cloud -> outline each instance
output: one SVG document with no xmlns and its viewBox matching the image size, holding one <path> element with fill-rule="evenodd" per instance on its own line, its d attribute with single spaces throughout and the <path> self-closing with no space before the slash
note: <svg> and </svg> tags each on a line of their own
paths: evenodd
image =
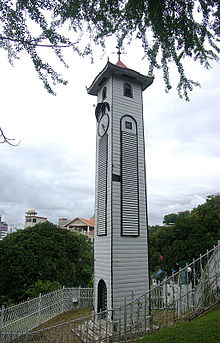
<svg viewBox="0 0 220 343">
<path fill-rule="evenodd" d="M 41 216 L 45 216 L 56 224 L 59 217 L 67 217 L 71 219 L 77 216 L 88 218 L 93 215 L 94 207 L 95 159 L 95 145 L 96 125 L 93 106 L 97 99 L 86 94 L 85 85 L 89 85 L 105 64 L 105 60 L 92 65 L 73 55 L 68 72 L 69 86 L 58 89 L 57 98 L 47 94 L 27 61 L 22 59 L 13 70 L 1 57 L 0 69 L 1 77 L 1 124 L 9 137 L 21 139 L 21 143 L 16 149 L 4 144 L 0 145 L 0 213 L 9 224 L 23 226 L 25 211 L 33 206 Z M 146 159 L 149 219 L 150 224 L 160 224 L 165 214 L 191 209 L 204 201 L 207 195 L 219 192 L 220 158 L 219 138 L 220 124 L 219 118 L 220 66 L 216 64 L 212 70 L 207 71 L 189 64 L 189 71 L 194 79 L 201 81 L 202 87 L 194 90 L 189 103 L 179 99 L 175 91 L 165 94 L 163 84 L 156 73 L 154 84 L 143 93 L 143 105 L 145 125 Z M 143 73 L 147 70 L 146 60 L 140 61 L 142 55 L 137 59 L 138 49 L 131 49 L 123 59 L 127 66 Z"/>
<path fill-rule="evenodd" d="M 40 216 L 48 216 L 48 219 L 57 223 L 59 216 L 64 217 L 73 218 L 77 216 L 92 216 L 94 209 L 94 171 L 91 167 L 89 158 L 81 155 L 71 155 L 71 151 L 64 146 L 56 144 L 43 143 L 36 145 L 29 145 L 14 149 L 6 145 L 2 146 L 2 158 L 0 162 L 0 187 L 1 191 L 0 200 L 0 210 L 9 223 L 15 225 L 23 226 L 25 211 L 29 208 L 35 208 Z"/>
<path fill-rule="evenodd" d="M 220 66 L 216 64 L 214 69 L 209 71 L 201 71 L 201 78 L 202 88 L 192 91 L 190 103 L 176 98 L 176 95 L 172 92 L 167 95 L 161 93 L 158 89 L 158 83 L 155 77 L 155 85 L 150 87 L 144 94 L 144 109 L 146 141 L 146 163 L 148 186 L 148 198 L 149 218 L 150 224 L 159 224 L 165 214 L 186 210 L 190 210 L 199 204 L 204 202 L 207 195 L 219 192 L 220 186 L 220 157 L 219 134 L 220 130 L 219 111 L 219 100 L 220 88 L 218 80 L 220 76 Z"/>
</svg>

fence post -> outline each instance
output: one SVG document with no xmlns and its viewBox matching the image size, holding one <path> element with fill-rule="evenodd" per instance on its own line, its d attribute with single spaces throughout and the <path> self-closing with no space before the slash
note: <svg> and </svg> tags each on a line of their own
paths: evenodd
<svg viewBox="0 0 220 343">
<path fill-rule="evenodd" d="M 129 324 L 131 329 L 130 332 L 130 339 L 132 343 L 133 329 L 135 324 L 134 311 L 133 304 L 134 306 L 134 292 L 132 289 L 131 293 L 131 297 L 130 312 L 130 322 Z"/>
<path fill-rule="evenodd" d="M 205 288 L 204 290 L 205 284 L 204 279 L 205 279 L 203 271 L 202 260 L 202 256 L 201 253 L 199 258 L 200 272 L 200 290 L 202 301 L 202 305 L 200 304 L 201 309 L 204 305 L 205 301 Z"/>
<path fill-rule="evenodd" d="M 174 325 L 176 321 L 175 315 L 176 311 L 176 305 L 175 300 L 176 302 L 175 295 L 175 281 L 174 276 L 174 272 L 172 269 L 172 292 L 173 308 L 173 321 Z"/>
<path fill-rule="evenodd" d="M 25 336 L 25 343 L 28 343 L 28 340 L 29 330 L 27 326 Z"/>
<path fill-rule="evenodd" d="M 4 313 L 5 307 L 6 306 L 2 305 L 1 313 L 0 324 L 0 329 L 1 331 L 3 327 L 4 317 Z"/>
<path fill-rule="evenodd" d="M 166 318 L 166 326 L 168 326 L 168 296 L 167 281 L 167 276 L 165 276 L 165 282 L 164 280 L 165 284 L 165 304 L 166 310 L 165 308 Z"/>
<path fill-rule="evenodd" d="M 192 270 L 193 276 L 192 280 L 193 284 L 193 294 L 192 292 L 193 298 L 193 308 L 195 314 L 196 311 L 196 307 L 197 303 L 196 305 L 197 293 L 196 277 L 196 269 L 195 264 L 195 260 L 193 257 L 193 268 Z"/>
<path fill-rule="evenodd" d="M 202 256 L 201 253 L 199 258 L 200 262 L 200 270 L 201 276 L 203 271 L 202 262 Z"/>
<path fill-rule="evenodd" d="M 214 255 L 214 276 L 216 284 L 216 297 L 218 294 L 218 270 L 217 266 L 216 253 L 216 249 L 217 251 L 216 247 L 215 247 L 213 255 Z"/>
<path fill-rule="evenodd" d="M 132 327 L 134 323 L 134 319 L 133 314 L 134 316 L 133 309 L 134 296 L 134 292 L 132 289 L 131 294 L 131 308 L 130 315 L 131 321 L 131 325 Z"/>
<path fill-rule="evenodd" d="M 64 311 L 64 292 L 65 286 L 63 286 L 62 291 L 62 314 Z"/>
<path fill-rule="evenodd" d="M 0 324 L 0 341 L 1 343 L 1 338 L 3 326 L 4 320 L 4 310 L 5 308 L 3 304 L 2 307 L 1 311 Z"/>
<path fill-rule="evenodd" d="M 144 332 L 146 336 L 146 331 L 147 321 L 146 323 L 147 320 L 146 316 L 147 318 L 147 308 L 146 310 L 147 304 L 146 294 L 145 292 L 144 299 Z M 149 314 L 149 308 L 148 310 L 148 316 Z"/>
<path fill-rule="evenodd" d="M 180 318 L 182 322 L 182 277 L 181 273 L 182 271 L 180 267 L 179 269 L 179 295 L 180 293 L 179 298 L 179 306 Z"/>
<path fill-rule="evenodd" d="M 158 303 L 159 315 L 158 313 L 159 319 L 159 329 L 161 326 L 161 303 L 162 305 L 161 300 L 161 296 L 163 296 L 163 294 L 161 294 L 161 289 L 160 280 L 158 283 L 158 295 L 157 293 L 158 297 Z M 163 288 L 162 291 L 163 293 Z"/>
<path fill-rule="evenodd" d="M 39 294 L 38 309 L 38 327 L 40 324 L 41 310 L 41 293 Z"/>
<path fill-rule="evenodd" d="M 207 299 L 208 305 L 210 305 L 211 299 L 211 292 L 210 294 L 211 290 L 211 268 L 210 263 L 209 265 L 211 259 L 209 259 L 209 253 L 208 248 L 206 253 L 207 257 L 207 263 L 206 270 L 207 276 L 206 274 L 207 281 L 206 285 Z"/>
<path fill-rule="evenodd" d="M 186 262 L 186 268 L 185 266 L 186 272 L 186 295 L 187 307 L 186 311 L 188 312 L 190 308 L 189 293 L 189 284 L 188 286 L 189 282 L 189 277 L 188 272 L 189 274 L 189 268 L 190 268 Z"/>
<path fill-rule="evenodd" d="M 81 286 L 79 286 L 78 291 L 78 305 L 80 309 L 81 307 Z"/>
<path fill-rule="evenodd" d="M 126 297 L 124 297 L 124 343 L 128 342 L 127 341 L 127 310 Z"/>
</svg>

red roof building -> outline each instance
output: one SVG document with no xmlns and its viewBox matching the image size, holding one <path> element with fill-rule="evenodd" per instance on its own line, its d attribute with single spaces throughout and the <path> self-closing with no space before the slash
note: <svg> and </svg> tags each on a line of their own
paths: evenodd
<svg viewBox="0 0 220 343">
<path fill-rule="evenodd" d="M 87 236 L 93 243 L 94 239 L 94 218 L 89 219 L 89 220 L 78 217 L 76 217 L 76 218 L 67 222 L 63 227 L 79 234 L 83 234 Z"/>
</svg>

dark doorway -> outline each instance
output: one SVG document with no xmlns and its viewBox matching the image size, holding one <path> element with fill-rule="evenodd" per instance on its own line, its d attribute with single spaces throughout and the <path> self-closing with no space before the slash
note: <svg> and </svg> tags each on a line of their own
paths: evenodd
<svg viewBox="0 0 220 343">
<path fill-rule="evenodd" d="M 103 279 L 101 279 L 98 284 L 98 306 L 97 313 L 102 312 L 107 310 L 107 290 L 106 285 Z M 106 315 L 104 314 L 103 314 L 104 316 Z"/>
</svg>

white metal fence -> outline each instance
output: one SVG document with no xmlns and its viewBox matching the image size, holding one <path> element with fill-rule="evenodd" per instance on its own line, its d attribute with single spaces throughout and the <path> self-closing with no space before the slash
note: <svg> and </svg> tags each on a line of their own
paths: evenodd
<svg viewBox="0 0 220 343">
<path fill-rule="evenodd" d="M 114 342 L 133 342 L 138 338 L 146 335 L 165 326 L 171 325 L 179 321 L 191 319 L 203 310 L 218 302 L 220 298 L 219 290 L 220 286 L 220 241 L 218 245 L 199 258 L 165 279 L 142 296 L 135 299 L 133 293 L 131 293 L 132 301 L 128 303 L 126 298 L 119 308 L 97 314 L 94 314 L 44 329 L 35 331 L 27 328 L 25 333 L 3 332 L 2 337 L 2 342 L 16 342 L 20 343 L 35 342 L 44 343 L 48 342 L 55 343 Z"/>
<path fill-rule="evenodd" d="M 19 332 L 21 333 L 26 332 L 26 329 L 32 329 L 36 327 L 50 319 L 64 312 L 69 311 L 73 309 L 79 308 L 88 307 L 93 305 L 93 288 L 63 288 L 56 291 L 43 295 L 40 294 L 39 297 L 30 300 L 16 305 L 11 307 L 5 308 L 3 306 L 0 312 L 0 330 L 2 334 L 6 334 L 10 332 Z"/>
</svg>

